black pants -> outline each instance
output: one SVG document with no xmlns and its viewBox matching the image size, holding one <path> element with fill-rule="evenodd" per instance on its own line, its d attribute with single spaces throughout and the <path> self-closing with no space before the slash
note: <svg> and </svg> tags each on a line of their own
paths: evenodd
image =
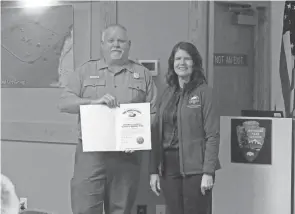
<svg viewBox="0 0 295 214">
<path fill-rule="evenodd" d="M 82 152 L 82 146 L 80 141 L 77 146 L 75 157 L 74 175 L 71 181 L 71 201 L 73 214 L 102 214 L 104 209 L 106 214 L 130 214 L 135 200 L 139 182 L 140 174 L 140 163 L 141 159 L 139 153 L 127 154 L 120 152 L 107 152 L 103 153 L 99 152 Z"/>
<path fill-rule="evenodd" d="M 169 213 L 170 214 L 210 214 L 211 212 L 212 193 L 209 191 L 204 195 L 202 195 L 200 187 L 201 186 L 202 174 L 190 175 L 184 177 L 180 176 L 179 169 L 179 161 L 178 150 L 173 151 L 165 152 L 165 172 L 160 181 L 161 189 L 163 193 Z"/>
</svg>

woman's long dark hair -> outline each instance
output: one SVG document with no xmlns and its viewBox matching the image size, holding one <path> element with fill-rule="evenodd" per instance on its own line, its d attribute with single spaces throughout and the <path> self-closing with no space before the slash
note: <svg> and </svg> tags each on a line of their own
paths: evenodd
<svg viewBox="0 0 295 214">
<path fill-rule="evenodd" d="M 191 77 L 189 82 L 186 86 L 187 90 L 191 90 L 198 85 L 204 82 L 207 83 L 206 78 L 203 72 L 202 62 L 202 58 L 199 52 L 195 46 L 191 43 L 187 42 L 178 42 L 173 48 L 170 56 L 168 62 L 168 71 L 166 75 L 166 80 L 169 86 L 171 87 L 175 87 L 179 88 L 179 85 L 178 76 L 174 70 L 174 61 L 175 55 L 178 50 L 183 50 L 187 52 L 191 57 L 193 61 L 193 64 Z"/>
</svg>

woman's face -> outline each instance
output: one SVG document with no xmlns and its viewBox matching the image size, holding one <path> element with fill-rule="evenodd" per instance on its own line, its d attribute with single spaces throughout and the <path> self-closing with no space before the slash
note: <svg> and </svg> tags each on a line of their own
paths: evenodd
<svg viewBox="0 0 295 214">
<path fill-rule="evenodd" d="M 174 60 L 174 70 L 178 76 L 179 77 L 184 78 L 188 78 L 190 77 L 192 73 L 193 61 L 191 57 L 186 51 L 180 49 L 175 53 Z"/>
</svg>

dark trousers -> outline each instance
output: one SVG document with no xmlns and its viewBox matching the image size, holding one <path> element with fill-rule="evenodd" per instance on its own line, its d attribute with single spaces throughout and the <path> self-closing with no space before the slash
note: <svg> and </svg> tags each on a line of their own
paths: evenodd
<svg viewBox="0 0 295 214">
<path fill-rule="evenodd" d="M 77 146 L 75 157 L 74 175 L 71 181 L 71 202 L 73 214 L 102 214 L 104 209 L 106 214 L 130 214 L 135 200 L 140 176 L 140 164 L 141 160 L 139 155 L 135 153 L 131 154 L 126 154 L 122 152 L 82 152 L 82 146 L 80 141 Z"/>
<path fill-rule="evenodd" d="M 178 151 L 165 152 L 165 172 L 160 181 L 161 189 L 165 199 L 169 214 L 210 214 L 211 210 L 212 194 L 210 190 L 204 195 L 202 195 L 200 187 L 201 186 L 202 174 L 190 175 L 184 177 L 180 176 L 179 171 L 179 162 Z"/>
</svg>

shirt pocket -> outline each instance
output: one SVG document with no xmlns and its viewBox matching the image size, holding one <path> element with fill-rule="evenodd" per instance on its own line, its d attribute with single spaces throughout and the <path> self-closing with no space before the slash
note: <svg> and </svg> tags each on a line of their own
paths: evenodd
<svg viewBox="0 0 295 214">
<path fill-rule="evenodd" d="M 83 83 L 83 92 L 82 97 L 85 98 L 91 98 L 96 99 L 99 91 L 105 88 L 106 84 L 106 80 L 104 79 L 85 79 Z"/>
<path fill-rule="evenodd" d="M 145 102 L 146 100 L 146 85 L 144 81 L 131 81 L 133 82 L 129 83 L 128 88 L 129 96 L 132 103 L 138 103 Z"/>
</svg>

